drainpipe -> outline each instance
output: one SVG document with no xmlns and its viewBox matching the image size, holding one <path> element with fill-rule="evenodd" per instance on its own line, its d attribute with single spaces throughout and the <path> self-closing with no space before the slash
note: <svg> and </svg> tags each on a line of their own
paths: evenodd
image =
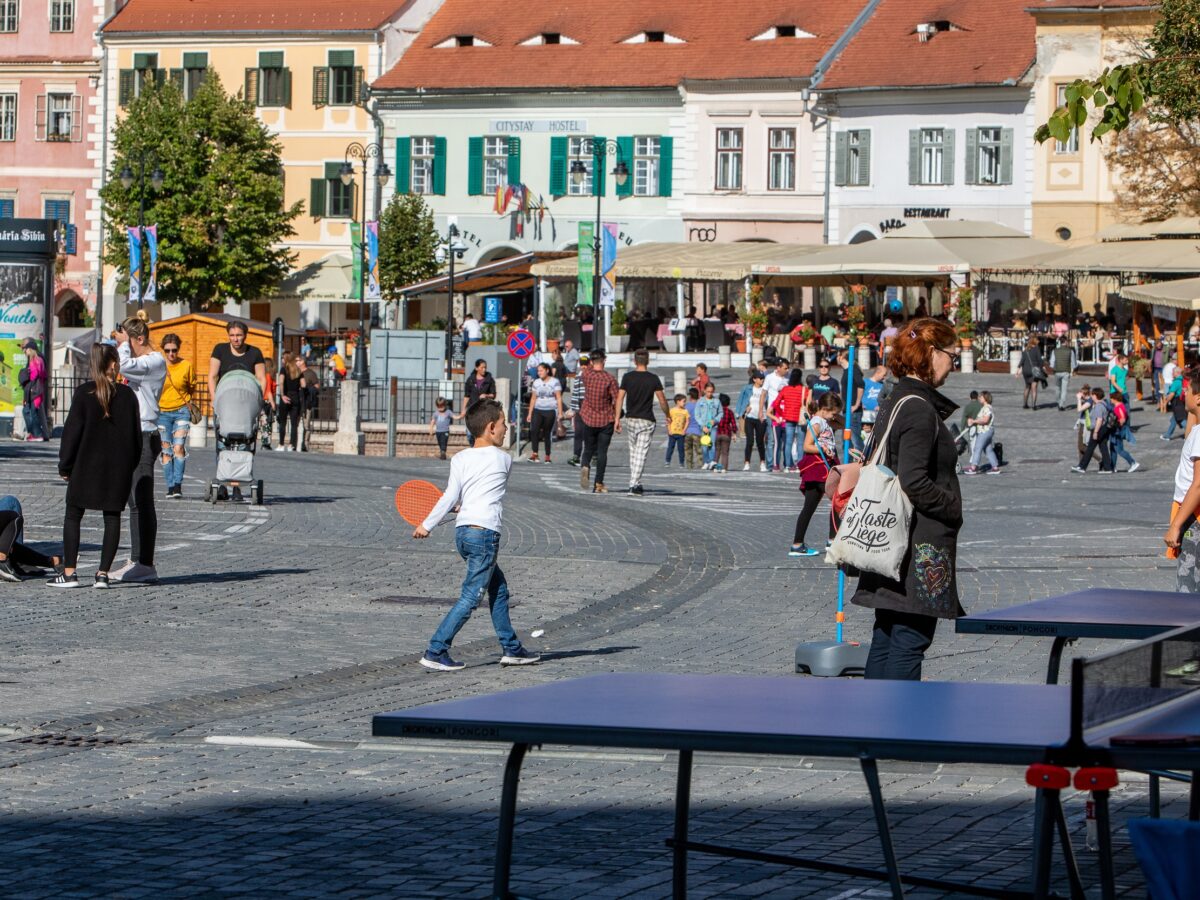
<svg viewBox="0 0 1200 900">
<path fill-rule="evenodd" d="M 101 100 L 100 173 L 100 189 L 101 195 L 107 183 L 107 155 L 109 139 L 108 120 L 108 49 L 101 29 L 95 37 L 102 51 L 100 81 L 97 87 Z M 103 338 L 103 310 L 105 291 L 103 279 L 104 273 L 105 221 L 103 201 L 98 197 L 99 217 L 96 276 L 94 329 L 97 342 Z"/>
</svg>

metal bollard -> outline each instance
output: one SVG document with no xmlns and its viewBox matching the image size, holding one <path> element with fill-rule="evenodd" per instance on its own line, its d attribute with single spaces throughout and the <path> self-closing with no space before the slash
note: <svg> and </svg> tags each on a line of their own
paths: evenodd
<svg viewBox="0 0 1200 900">
<path fill-rule="evenodd" d="M 394 376 L 389 378 L 389 391 L 387 417 L 388 436 L 387 441 L 387 454 L 389 458 L 395 458 L 396 454 L 397 395 L 398 391 L 398 379 Z"/>
</svg>

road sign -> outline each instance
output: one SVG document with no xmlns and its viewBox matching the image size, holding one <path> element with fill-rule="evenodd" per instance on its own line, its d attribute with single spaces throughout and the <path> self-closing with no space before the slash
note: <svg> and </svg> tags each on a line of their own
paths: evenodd
<svg viewBox="0 0 1200 900">
<path fill-rule="evenodd" d="M 519 329 L 510 334 L 507 344 L 509 352 L 515 359 L 525 359 L 534 353 L 536 349 L 536 340 L 529 330 Z"/>
<path fill-rule="evenodd" d="M 485 322 L 491 324 L 498 324 L 501 320 L 502 311 L 501 308 L 501 298 L 497 296 L 489 296 L 484 298 Z"/>
</svg>

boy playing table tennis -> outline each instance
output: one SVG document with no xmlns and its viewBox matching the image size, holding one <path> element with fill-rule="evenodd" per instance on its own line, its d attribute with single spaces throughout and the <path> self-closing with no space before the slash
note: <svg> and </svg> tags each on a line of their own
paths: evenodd
<svg viewBox="0 0 1200 900">
<path fill-rule="evenodd" d="M 484 399 L 472 404 L 466 413 L 467 429 L 475 439 L 474 447 L 459 452 L 452 459 L 446 491 L 423 523 L 414 530 L 413 538 L 424 539 L 454 507 L 458 506 L 455 536 L 457 550 L 468 565 L 459 598 L 435 632 L 420 664 L 427 668 L 444 671 L 463 669 L 464 665 L 448 655 L 452 641 L 486 593 L 489 601 L 493 625 L 503 650 L 500 665 L 523 665 L 537 662 L 541 657 L 524 649 L 511 624 L 508 609 L 509 588 L 498 562 L 503 500 L 512 463 L 511 457 L 501 449 L 507 426 L 503 408 L 497 401 Z"/>
</svg>

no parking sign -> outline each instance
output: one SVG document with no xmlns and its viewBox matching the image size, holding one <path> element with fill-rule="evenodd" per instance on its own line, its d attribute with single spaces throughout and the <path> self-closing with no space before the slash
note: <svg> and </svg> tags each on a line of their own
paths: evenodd
<svg viewBox="0 0 1200 900">
<path fill-rule="evenodd" d="M 532 333 L 524 329 L 517 329 L 510 336 L 507 343 L 509 353 L 516 359 L 525 359 L 534 353 L 536 349 L 536 342 Z"/>
</svg>

